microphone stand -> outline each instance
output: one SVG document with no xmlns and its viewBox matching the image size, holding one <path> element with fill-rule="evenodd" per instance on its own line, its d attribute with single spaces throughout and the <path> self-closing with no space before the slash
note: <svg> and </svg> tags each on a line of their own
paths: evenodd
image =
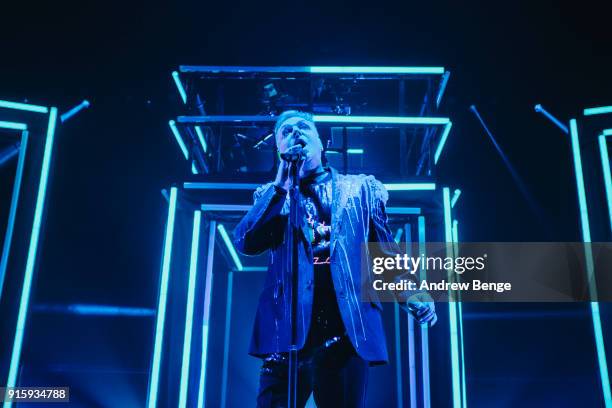
<svg viewBox="0 0 612 408">
<path fill-rule="evenodd" d="M 299 184 L 299 165 L 302 159 L 290 162 L 290 168 L 291 186 L 290 191 L 289 234 L 287 247 L 289 254 L 288 258 L 291 269 L 291 312 L 290 316 L 291 336 L 291 341 L 289 351 L 288 380 L 288 408 L 297 408 L 298 361 L 298 326 L 297 322 L 299 278 L 298 274 L 299 266 L 298 257 L 300 220 L 299 217 L 299 201 L 300 197 Z"/>
</svg>

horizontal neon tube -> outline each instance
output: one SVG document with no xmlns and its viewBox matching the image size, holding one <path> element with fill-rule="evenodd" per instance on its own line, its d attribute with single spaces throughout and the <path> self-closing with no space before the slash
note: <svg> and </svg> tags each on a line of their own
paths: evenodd
<svg viewBox="0 0 612 408">
<path fill-rule="evenodd" d="M 347 154 L 362 154 L 364 153 L 364 149 L 348 149 L 346 150 Z M 326 151 L 326 154 L 339 154 L 343 152 L 337 151 Z"/>
<path fill-rule="evenodd" d="M 391 124 L 411 124 L 434 125 L 445 125 L 451 122 L 448 118 L 432 117 L 399 117 L 377 116 L 349 116 L 327 115 L 313 115 L 314 122 L 329 123 L 368 123 Z"/>
<path fill-rule="evenodd" d="M 39 113 L 45 113 L 45 115 L 49 111 L 47 107 L 28 104 L 8 101 L 0 100 L 0 108 L 4 108 L 21 110 Z"/>
<path fill-rule="evenodd" d="M 385 188 L 389 191 L 402 191 L 423 190 L 436 190 L 436 183 L 391 183 L 389 184 L 384 184 Z"/>
<path fill-rule="evenodd" d="M 612 135 L 612 129 L 607 129 L 603 130 L 603 136 L 608 136 Z"/>
<path fill-rule="evenodd" d="M 251 190 L 255 189 L 261 185 L 254 183 L 249 183 L 211 182 L 185 182 L 182 186 L 186 189 L 206 189 L 245 190 Z"/>
<path fill-rule="evenodd" d="M 612 106 L 605 106 L 603 107 L 597 107 L 584 109 L 584 115 L 587 116 L 593 115 L 602 114 L 612 113 Z"/>
<path fill-rule="evenodd" d="M 421 214 L 421 208 L 415 207 L 387 207 L 386 210 L 387 214 L 391 214 L 410 215 L 416 215 Z"/>
<path fill-rule="evenodd" d="M 369 67 L 349 66 L 345 67 L 339 66 L 311 66 L 308 70 L 312 73 L 320 73 L 337 74 L 341 73 L 368 74 L 444 74 L 444 67 Z"/>
<path fill-rule="evenodd" d="M 27 130 L 27 125 L 22 123 L 11 122 L 5 121 L 0 121 L 0 128 L 12 129 L 17 130 Z"/>
<path fill-rule="evenodd" d="M 236 250 L 227 232 L 222 224 L 218 224 L 217 228 L 222 238 L 225 243 L 238 271 L 243 271 L 243 266 Z"/>
<path fill-rule="evenodd" d="M 187 148 L 178 129 L 174 120 L 169 120 L 169 125 L 186 160 L 187 158 L 188 160 L 188 153 Z"/>
</svg>

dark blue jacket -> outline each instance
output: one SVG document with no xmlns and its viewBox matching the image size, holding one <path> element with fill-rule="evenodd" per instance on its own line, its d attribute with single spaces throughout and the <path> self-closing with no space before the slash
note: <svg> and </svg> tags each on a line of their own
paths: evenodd
<svg viewBox="0 0 612 408">
<path fill-rule="evenodd" d="M 351 342 L 359 355 L 364 359 L 373 363 L 387 363 L 388 355 L 381 317 L 382 306 L 370 283 L 371 273 L 362 281 L 362 245 L 367 242 L 377 242 L 381 250 L 390 256 L 395 256 L 399 250 L 388 227 L 385 206 L 388 195 L 383 185 L 372 176 L 358 175 L 341 175 L 332 169 L 332 194 L 330 260 L 331 273 L 341 316 Z M 284 246 L 288 222 L 289 196 L 269 182 L 254 192 L 254 205 L 234 230 L 234 241 L 239 251 L 247 255 L 254 255 L 270 250 L 268 271 L 263 290 L 260 296 L 249 353 L 256 356 L 289 351 L 290 341 L 291 276 Z M 303 347 L 310 326 L 314 286 L 312 250 L 303 230 L 299 246 L 298 347 Z M 401 276 L 405 279 L 412 276 Z"/>
</svg>

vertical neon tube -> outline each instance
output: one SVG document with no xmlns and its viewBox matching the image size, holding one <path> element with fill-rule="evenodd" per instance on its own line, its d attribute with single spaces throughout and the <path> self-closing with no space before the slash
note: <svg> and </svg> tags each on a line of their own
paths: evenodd
<svg viewBox="0 0 612 408">
<path fill-rule="evenodd" d="M 571 145 L 572 149 L 576 180 L 583 242 L 587 243 L 591 243 L 591 236 L 583 174 L 577 124 L 576 119 L 570 119 L 570 125 Z M 598 362 L 602 388 L 603 397 L 606 408 L 612 408 L 612 400 L 605 348 L 602 331 L 598 302 L 592 301 L 590 304 Z M 591 251 L 585 249 L 586 253 L 587 269 L 590 293 L 592 297 L 596 296 L 595 279 L 593 275 L 593 261 Z"/>
<path fill-rule="evenodd" d="M 51 162 L 57 116 L 57 108 L 53 107 L 50 110 L 41 170 L 41 175 L 37 195 L 32 230 L 28 252 L 20 301 L 14 340 L 13 345 L 7 382 L 7 387 L 12 387 L 16 386 L 17 375 L 19 367 L 31 291 L 31 287 L 35 265 L 46 194 L 49 171 Z M 10 408 L 13 402 L 7 401 L 3 403 L 4 408 Z"/>
<path fill-rule="evenodd" d="M 155 408 L 157 404 L 160 371 L 161 365 L 161 355 L 163 343 L 164 328 L 169 278 L 176 211 L 177 195 L 177 187 L 172 187 L 170 191 L 169 208 L 165 235 L 163 256 L 157 312 L 153 356 L 147 403 L 147 408 Z"/>
<path fill-rule="evenodd" d="M 453 407 L 460 408 L 462 404 L 461 395 L 460 369 L 459 358 L 458 326 L 457 317 L 457 302 L 449 298 L 449 319 L 450 331 L 451 353 L 451 371 L 452 385 Z M 444 215 L 445 237 L 447 256 L 452 258 L 452 241 L 453 243 L 452 234 L 451 207 L 450 202 L 450 190 L 446 186 L 443 190 Z"/>
<path fill-rule="evenodd" d="M 462 302 L 458 302 L 458 311 L 459 333 L 459 340 L 461 347 L 461 370 L 462 392 L 462 398 L 463 408 L 467 408 L 467 391 L 466 386 L 465 363 L 464 342 L 463 325 L 462 306 Z M 454 251 L 455 257 L 459 256 L 458 243 L 458 220 L 453 220 L 452 230 Z M 455 195 L 457 195 L 457 191 L 461 190 L 455 190 Z"/>
<path fill-rule="evenodd" d="M 403 380 L 402 375 L 401 352 L 401 341 L 400 318 L 399 314 L 400 312 L 397 302 L 394 302 L 394 314 L 395 344 L 396 376 L 396 386 L 397 408 L 403 408 Z"/>
<path fill-rule="evenodd" d="M 409 379 L 408 383 L 409 387 L 409 408 L 417 408 L 417 385 L 416 368 L 415 335 L 415 320 L 409 316 L 406 319 L 407 323 L 408 345 L 408 373 Z M 406 253 L 408 256 L 412 256 L 412 240 L 411 225 L 407 222 L 404 226 L 405 233 Z M 398 406 L 403 408 L 403 399 L 398 399 Z M 401 373 L 401 364 L 398 364 L 398 372 Z M 397 329 L 399 331 L 399 323 Z"/>
<path fill-rule="evenodd" d="M 23 130 L 20 146 L 18 161 L 12 194 L 8 220 L 2 252 L 2 257 L 0 261 L 0 299 L 1 301 L 3 290 L 3 286 L 8 262 L 8 258 L 11 246 L 15 220 L 21 185 L 25 160 L 26 151 L 28 142 L 28 132 Z"/>
<path fill-rule="evenodd" d="M 423 400 L 423 408 L 430 408 L 431 403 L 430 392 L 429 354 L 428 327 L 425 325 L 421 327 L 421 346 L 422 368 Z M 426 256 L 426 250 L 425 246 L 426 240 L 425 217 L 419 216 L 417 220 L 418 226 L 419 256 Z M 419 274 L 421 280 L 426 279 L 426 271 L 423 265 L 421 265 L 421 269 Z"/>
<path fill-rule="evenodd" d="M 211 219 L 209 226 L 209 233 L 207 257 L 207 264 L 204 294 L 204 305 L 202 329 L 202 353 L 200 379 L 199 384 L 198 401 L 197 408 L 203 408 L 205 405 L 206 377 L 207 353 L 209 329 L 210 312 L 213 278 L 214 252 L 216 232 L 216 221 Z"/>
<path fill-rule="evenodd" d="M 187 395 L 189 379 L 189 369 L 190 363 L 191 343 L 193 327 L 194 304 L 195 298 L 195 289 L 197 274 L 197 267 L 199 247 L 199 241 L 201 218 L 201 211 L 194 211 L 194 215 L 191 252 L 190 257 L 190 264 L 186 308 L 185 327 L 185 331 L 183 347 L 183 354 L 179 395 L 179 408 L 187 407 Z"/>
<path fill-rule="evenodd" d="M 232 294 L 233 290 L 233 278 L 234 272 L 230 271 L 228 275 L 226 309 L 225 331 L 224 336 L 224 352 L 223 359 L 222 378 L 221 401 L 221 408 L 225 408 L 227 401 L 227 390 L 229 363 L 229 348 L 231 329 Z"/>
<path fill-rule="evenodd" d="M 611 233 L 612 231 L 612 177 L 610 168 L 610 164 L 607 146 L 605 133 L 600 135 L 598 139 L 602 166 L 606 195 L 608 210 L 608 218 L 609 218 Z"/>
</svg>

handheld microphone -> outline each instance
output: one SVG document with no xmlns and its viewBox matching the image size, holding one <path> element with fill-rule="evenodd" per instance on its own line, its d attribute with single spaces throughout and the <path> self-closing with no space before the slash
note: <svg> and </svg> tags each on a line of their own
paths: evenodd
<svg viewBox="0 0 612 408">
<path fill-rule="evenodd" d="M 284 152 L 280 154 L 281 159 L 288 162 L 292 163 L 297 162 L 305 158 L 306 152 L 305 154 L 304 148 L 300 143 L 291 147 Z"/>
</svg>

